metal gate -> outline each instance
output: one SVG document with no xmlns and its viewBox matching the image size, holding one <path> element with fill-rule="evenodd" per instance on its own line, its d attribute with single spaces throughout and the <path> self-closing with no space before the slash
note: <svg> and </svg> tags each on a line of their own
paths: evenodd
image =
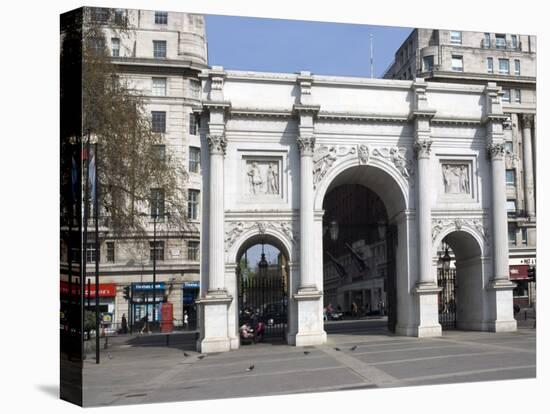
<svg viewBox="0 0 550 414">
<path fill-rule="evenodd" d="M 242 272 L 239 276 L 239 327 L 247 322 L 253 329 L 259 322 L 263 322 L 265 328 L 263 339 L 268 340 L 274 340 L 285 339 L 287 325 L 288 307 L 287 284 L 284 269 L 279 266 L 278 269 L 271 268 L 266 272 L 250 273 L 250 274 Z"/>
<path fill-rule="evenodd" d="M 456 328 L 456 269 L 446 269 L 440 268 L 438 271 L 438 286 L 442 289 L 439 293 L 438 299 L 439 313 L 439 322 L 443 329 L 451 329 Z"/>
<path fill-rule="evenodd" d="M 389 226 L 386 234 L 387 242 L 387 260 L 386 289 L 385 288 L 387 297 L 385 308 L 387 315 L 387 327 L 389 331 L 395 333 L 397 321 L 397 298 L 396 275 L 396 263 L 395 256 L 397 240 L 397 226 Z"/>
</svg>

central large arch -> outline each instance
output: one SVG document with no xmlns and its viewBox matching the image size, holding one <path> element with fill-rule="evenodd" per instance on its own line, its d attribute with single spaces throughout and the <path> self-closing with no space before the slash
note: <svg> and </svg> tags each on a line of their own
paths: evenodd
<svg viewBox="0 0 550 414">
<path fill-rule="evenodd" d="M 409 293 L 412 287 L 410 280 L 414 280 L 412 269 L 416 268 L 416 243 L 409 242 L 416 239 L 413 223 L 413 215 L 409 210 L 409 206 L 414 202 L 411 198 L 412 176 L 406 177 L 397 170 L 394 165 L 384 160 L 371 159 L 367 164 L 359 164 L 356 158 L 335 165 L 326 175 L 316 188 L 315 198 L 316 242 L 316 252 L 317 274 L 322 275 L 318 281 L 319 286 L 323 286 L 323 256 L 325 249 L 322 236 L 324 215 L 323 204 L 327 195 L 333 190 L 343 185 L 360 185 L 370 190 L 378 196 L 386 209 L 387 219 L 387 244 L 388 252 L 394 259 L 389 269 L 388 286 L 388 291 L 392 309 L 387 309 L 391 312 L 389 324 L 396 333 L 410 334 L 414 328 L 414 312 L 409 312 L 414 303 Z"/>
</svg>

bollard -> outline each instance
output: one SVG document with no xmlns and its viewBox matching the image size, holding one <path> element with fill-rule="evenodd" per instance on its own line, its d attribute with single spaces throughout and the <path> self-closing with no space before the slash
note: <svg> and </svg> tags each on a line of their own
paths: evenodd
<svg viewBox="0 0 550 414">
<path fill-rule="evenodd" d="M 169 346 L 169 334 L 167 334 L 166 337 L 166 346 Z"/>
<path fill-rule="evenodd" d="M 105 336 L 105 338 L 104 349 L 108 349 L 108 340 L 109 336 Z"/>
</svg>

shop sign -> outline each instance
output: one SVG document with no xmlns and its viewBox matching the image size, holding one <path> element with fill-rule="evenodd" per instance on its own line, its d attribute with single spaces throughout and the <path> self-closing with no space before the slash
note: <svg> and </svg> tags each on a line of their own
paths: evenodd
<svg viewBox="0 0 550 414">
<path fill-rule="evenodd" d="M 153 290 L 153 283 L 132 283 L 132 289 L 135 291 L 149 291 Z M 159 282 L 155 284 L 155 290 L 163 290 L 165 287 L 165 283 L 163 282 Z"/>
<path fill-rule="evenodd" d="M 99 284 L 99 297 L 116 297 L 116 284 Z M 88 284 L 85 285 L 85 298 L 92 297 L 90 298 L 95 298 L 96 294 L 95 283 L 90 283 L 90 292 L 88 292 Z M 69 286 L 68 282 L 60 281 L 60 291 L 62 295 L 69 295 Z M 76 296 L 80 295 L 80 285 L 76 283 L 72 283 L 72 295 Z"/>
<path fill-rule="evenodd" d="M 184 289 L 199 289 L 200 287 L 200 282 L 196 281 L 193 282 L 183 282 L 182 287 Z"/>
<path fill-rule="evenodd" d="M 536 258 L 513 258 L 509 259 L 509 265 L 527 265 L 536 266 Z"/>
<path fill-rule="evenodd" d="M 102 323 L 107 324 L 111 324 L 113 320 L 113 314 L 111 313 L 107 313 L 107 312 L 102 314 Z"/>
<path fill-rule="evenodd" d="M 509 272 L 510 280 L 520 280 L 527 279 L 529 278 L 528 273 L 529 266 L 527 265 L 513 265 L 509 266 Z"/>
</svg>

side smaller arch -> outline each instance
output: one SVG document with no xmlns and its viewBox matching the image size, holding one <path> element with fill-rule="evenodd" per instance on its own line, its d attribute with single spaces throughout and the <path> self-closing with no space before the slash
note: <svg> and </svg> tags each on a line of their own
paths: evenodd
<svg viewBox="0 0 550 414">
<path fill-rule="evenodd" d="M 480 234 L 478 230 L 467 224 L 462 224 L 459 229 L 454 222 L 443 226 L 439 225 L 440 227 L 435 226 L 432 231 L 434 235 L 432 246 L 432 257 L 437 258 L 438 248 L 447 236 L 453 233 L 465 233 L 472 238 L 475 242 L 477 249 L 480 249 L 476 252 L 471 246 L 464 246 L 462 250 L 464 258 L 477 256 L 484 257 L 488 256 L 488 242 L 485 235 Z"/>
</svg>

